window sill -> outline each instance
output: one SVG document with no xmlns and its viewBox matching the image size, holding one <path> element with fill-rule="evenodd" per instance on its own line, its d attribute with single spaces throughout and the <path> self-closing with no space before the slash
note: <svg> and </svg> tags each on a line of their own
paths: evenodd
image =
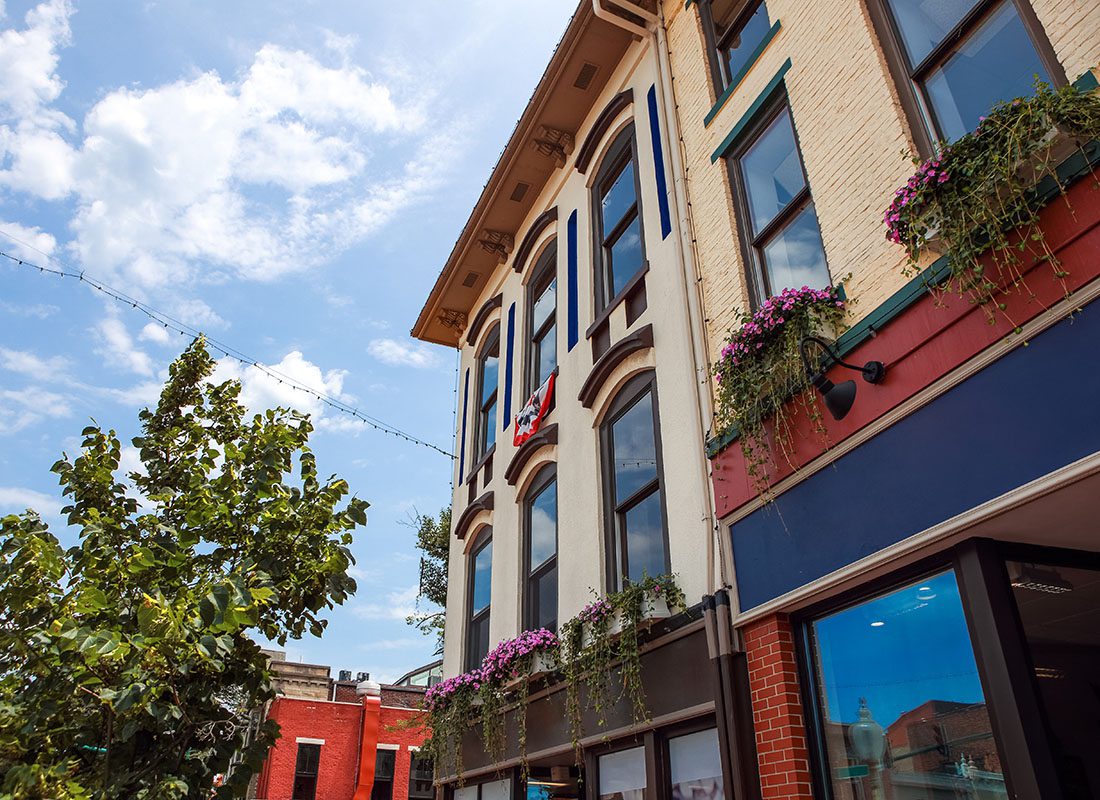
<svg viewBox="0 0 1100 800">
<path fill-rule="evenodd" d="M 623 303 L 633 291 L 644 279 L 649 270 L 649 263 L 647 259 L 630 280 L 596 317 L 593 322 L 586 331 L 586 338 L 590 339 L 607 321 L 618 306 Z"/>
<path fill-rule="evenodd" d="M 743 67 L 731 80 L 729 84 L 718 97 L 715 103 L 704 119 L 704 127 L 708 127 L 727 102 L 740 86 L 780 29 L 781 25 L 780 20 L 777 19 Z"/>
<path fill-rule="evenodd" d="M 475 481 L 484 465 L 493 457 L 496 447 L 495 442 L 470 469 L 465 481 L 467 485 Z"/>
</svg>

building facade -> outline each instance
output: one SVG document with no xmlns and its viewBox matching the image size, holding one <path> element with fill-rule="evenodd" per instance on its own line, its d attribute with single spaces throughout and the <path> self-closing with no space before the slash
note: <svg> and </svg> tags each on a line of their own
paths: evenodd
<svg viewBox="0 0 1100 800">
<path fill-rule="evenodd" d="M 268 706 L 265 717 L 278 723 L 281 735 L 267 757 L 251 796 L 261 800 L 426 800 L 434 796 L 431 761 L 419 754 L 424 738 L 421 707 L 433 665 L 415 671 L 393 685 L 379 685 L 363 673 L 353 680 L 349 671 L 333 679 L 327 666 L 288 662 L 273 654 L 272 669 L 278 696 Z M 409 678 L 424 677 L 422 683 L 413 683 Z"/>
<path fill-rule="evenodd" d="M 578 9 L 413 329 L 413 334 L 461 350 L 445 678 L 473 669 L 494 645 L 528 628 L 559 627 L 592 600 L 648 573 L 673 572 L 688 597 L 688 610 L 650 629 L 641 651 L 649 720 L 640 724 L 618 707 L 582 741 L 584 760 L 576 767 L 559 683 L 533 693 L 526 712 L 532 783 L 522 786 L 512 709 L 504 757 L 491 758 L 472 735 L 465 749 L 466 785 L 440 773 L 441 788 L 466 800 L 524 796 L 535 785 L 555 796 L 665 800 L 691 795 L 737 798 L 1080 798 L 1100 796 L 1100 733 L 1100 430 L 1095 363 L 1100 331 L 1100 210 L 1096 142 L 1083 141 L 1058 163 L 1059 186 L 1038 185 L 1039 229 L 1065 276 L 1050 280 L 1050 257 L 1022 245 L 1015 291 L 996 290 L 1000 314 L 952 293 L 928 290 L 945 279 L 948 256 L 925 255 L 909 275 L 905 250 L 886 239 L 882 213 L 914 172 L 906 152 L 928 160 L 975 129 L 996 102 L 1032 95 L 1035 80 L 1095 92 L 1100 58 L 1100 6 L 1093 0 L 661 0 L 584 0 Z M 788 288 L 841 286 L 848 312 L 835 351 L 849 363 L 883 362 L 886 380 L 861 384 L 839 420 L 789 404 L 789 441 L 767 453 L 767 496 L 734 435 L 715 436 L 712 371 L 739 316 Z M 523 406 L 552 377 L 551 400 Z M 517 446 L 512 437 L 534 418 L 539 429 Z M 839 385 L 850 374 L 833 365 L 824 376 Z"/>
</svg>

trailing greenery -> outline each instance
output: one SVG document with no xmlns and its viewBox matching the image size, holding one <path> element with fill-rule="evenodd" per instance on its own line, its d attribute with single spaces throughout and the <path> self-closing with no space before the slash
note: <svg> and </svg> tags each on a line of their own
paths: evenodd
<svg viewBox="0 0 1100 800">
<path fill-rule="evenodd" d="M 906 247 L 908 258 L 907 275 L 919 270 L 927 253 L 945 250 L 950 273 L 949 288 L 985 308 L 991 324 L 1007 309 L 1002 292 L 1011 289 L 1035 296 L 1023 280 L 1023 271 L 1034 261 L 1049 263 L 1053 278 L 1064 285 L 1067 274 L 1048 245 L 1040 223 L 1034 188 L 1044 178 L 1052 178 L 1063 197 L 1066 192 L 1056 173 L 1059 163 L 1074 150 L 1100 137 L 1100 99 L 1069 86 L 1054 90 L 1039 81 L 1034 96 L 998 103 L 973 131 L 950 144 L 941 143 L 938 155 L 918 165 L 918 171 L 898 190 L 884 217 L 888 239 Z"/>
<path fill-rule="evenodd" d="M 814 289 L 805 286 L 799 289 L 787 289 L 769 298 L 753 313 L 741 312 L 738 328 L 730 333 L 713 370 L 716 387 L 716 434 L 725 437 L 736 431 L 749 476 L 758 491 L 764 493 L 770 488 L 769 467 L 774 465 L 765 422 L 771 418 L 774 444 L 779 453 L 788 454 L 790 449 L 789 411 L 784 405 L 793 395 L 814 421 L 821 419 L 813 391 L 800 356 L 800 342 L 809 334 L 833 339 L 843 326 L 847 306 L 836 288 Z"/>
<path fill-rule="evenodd" d="M 115 433 L 94 425 L 84 429 L 80 454 L 53 465 L 70 505 L 62 510 L 78 541 L 66 549 L 35 511 L 0 518 L 0 797 L 16 800 L 170 800 L 174 798 L 241 798 L 279 732 L 275 722 L 263 722 L 255 739 L 248 736 L 252 715 L 274 696 L 268 661 L 255 640 L 258 635 L 280 643 L 325 630 L 324 610 L 344 601 L 356 586 L 349 576 L 351 531 L 365 521 L 366 502 L 347 497 L 348 483 L 334 476 L 322 480 L 307 442 L 312 427 L 307 416 L 283 408 L 249 416 L 239 401 L 239 382 L 207 383 L 216 365 L 199 338 L 173 363 L 155 411 L 141 411 L 142 435 L 135 440 L 143 471 L 118 479 L 122 448 Z M 215 777 L 228 772 L 235 753 L 244 759 L 215 790 Z"/>
</svg>

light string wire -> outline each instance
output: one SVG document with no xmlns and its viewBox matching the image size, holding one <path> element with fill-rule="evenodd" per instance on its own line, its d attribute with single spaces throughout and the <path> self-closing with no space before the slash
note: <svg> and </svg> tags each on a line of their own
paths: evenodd
<svg viewBox="0 0 1100 800">
<path fill-rule="evenodd" d="M 165 328 L 185 336 L 195 337 L 203 336 L 212 349 L 247 366 L 254 368 L 274 379 L 280 384 L 312 396 L 328 407 L 356 419 L 375 430 L 436 452 L 453 460 L 454 454 L 370 415 L 347 403 L 310 387 L 290 376 L 262 363 L 229 344 L 214 338 L 199 329 L 189 325 L 113 287 L 81 270 L 66 269 L 63 264 L 56 268 L 35 263 L 0 249 L 0 256 L 21 267 L 64 278 L 74 278 L 103 294 L 142 313 Z M 49 262 L 60 263 L 32 245 L 1 229 L 0 234 L 16 243 L 41 253 Z"/>
</svg>

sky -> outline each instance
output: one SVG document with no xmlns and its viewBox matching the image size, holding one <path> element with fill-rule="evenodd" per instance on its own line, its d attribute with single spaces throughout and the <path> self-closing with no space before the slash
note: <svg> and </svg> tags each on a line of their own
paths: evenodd
<svg viewBox="0 0 1100 800">
<path fill-rule="evenodd" d="M 573 0 L 416 0 L 399 4 L 374 0 L 153 0 L 118 2 L 0 0 L 0 251 L 27 262 L 86 273 L 339 401 L 448 450 L 452 449 L 456 351 L 411 340 L 408 332 L 575 7 Z M 169 365 L 190 340 L 85 285 L 0 259 L 0 514 L 36 508 L 67 543 L 74 541 L 57 516 L 63 502 L 50 466 L 64 452 L 77 453 L 80 432 L 90 419 L 118 431 L 126 445 L 137 432 L 137 412 L 155 401 Z M 434 642 L 405 624 L 417 591 L 418 561 L 410 514 L 436 512 L 450 501 L 451 461 L 438 453 L 377 432 L 260 372 L 225 359 L 218 375 L 240 378 L 251 410 L 287 404 L 313 414 L 318 471 L 347 478 L 353 493 L 371 503 L 368 525 L 355 531 L 357 595 L 332 613 L 325 637 L 287 643 L 289 657 L 391 680 L 433 658 Z M 135 448 L 125 448 L 123 469 L 139 467 Z"/>
</svg>

